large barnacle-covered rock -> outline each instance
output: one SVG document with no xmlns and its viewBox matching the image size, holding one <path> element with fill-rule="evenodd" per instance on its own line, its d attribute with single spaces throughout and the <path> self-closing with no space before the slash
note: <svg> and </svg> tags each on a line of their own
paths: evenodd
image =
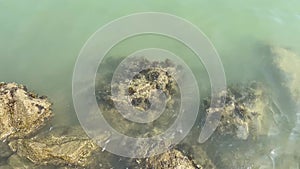
<svg viewBox="0 0 300 169">
<path fill-rule="evenodd" d="M 219 124 L 216 130 L 218 135 L 230 135 L 234 136 L 239 139 L 246 140 L 250 136 L 254 138 L 257 136 L 266 132 L 267 125 L 263 125 L 264 121 L 267 115 L 268 99 L 264 88 L 258 83 L 254 82 L 248 86 L 230 86 L 227 90 L 220 93 L 220 98 L 225 99 L 225 103 L 224 107 L 211 107 L 206 109 L 207 114 L 216 112 L 221 113 L 221 119 Z"/>
<path fill-rule="evenodd" d="M 0 83 L 0 141 L 4 141 L 14 139 L 27 137 L 35 133 L 42 127 L 46 124 L 46 123 L 53 115 L 51 108 L 51 104 L 45 97 L 41 97 L 31 92 L 27 91 L 25 86 L 14 83 Z"/>
<path fill-rule="evenodd" d="M 113 77 L 111 73 L 103 73 L 97 77 L 96 84 L 96 95 L 99 107 L 106 120 L 107 120 L 114 129 L 132 136 L 140 136 L 146 133 L 151 135 L 156 134 L 160 134 L 173 123 L 180 107 L 180 93 L 178 85 L 174 77 L 174 73 L 179 73 L 182 68 L 178 65 L 167 59 L 158 61 L 151 60 L 141 57 L 137 58 L 130 58 L 125 64 L 121 64 L 115 72 L 116 72 Z M 154 120 L 143 124 L 133 123 L 128 120 L 133 118 L 139 120 L 150 119 Z M 153 131 L 153 129 L 157 129 L 160 131 Z M 149 133 L 150 129 L 154 132 Z M 114 63 L 106 63 L 110 65 Z M 159 114 L 159 118 L 155 119 Z M 123 71 L 117 71 L 118 69 Z"/>
<path fill-rule="evenodd" d="M 118 83 L 112 83 L 112 88 L 113 94 L 112 100 L 117 104 L 121 101 L 120 105 L 123 105 L 124 100 L 120 100 L 120 98 L 124 98 L 125 95 L 128 100 L 128 104 L 130 104 L 135 108 L 142 111 L 146 111 L 150 109 L 153 105 L 165 103 L 172 104 L 171 99 L 178 91 L 178 87 L 174 78 L 174 73 L 178 71 L 178 67 L 169 60 L 161 61 L 150 61 L 144 58 L 136 58 L 128 60 L 127 64 L 121 65 L 119 69 L 124 71 L 119 72 L 115 77 L 113 81 Z M 126 68 L 121 67 L 126 65 Z M 161 92 L 158 95 L 157 92 Z M 161 98 L 162 95 L 165 98 Z"/>
<path fill-rule="evenodd" d="M 151 105 L 150 100 L 152 92 L 152 90 L 161 90 L 168 96 L 170 96 L 172 86 L 174 86 L 175 80 L 169 75 L 167 71 L 162 68 L 151 68 L 142 71 L 135 75 L 129 84 L 128 91 L 128 92 L 131 103 L 134 107 L 144 110 L 144 111 L 149 109 Z"/>
</svg>

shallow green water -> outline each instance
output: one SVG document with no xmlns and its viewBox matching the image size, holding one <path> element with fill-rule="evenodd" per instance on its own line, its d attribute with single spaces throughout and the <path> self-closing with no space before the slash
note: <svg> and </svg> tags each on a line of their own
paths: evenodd
<svg viewBox="0 0 300 169">
<path fill-rule="evenodd" d="M 300 53 L 300 1 L 295 0 L 285 1 L 261 1 L 257 0 L 249 2 L 236 0 L 230 1 L 199 1 L 195 0 L 181 1 L 175 1 L 167 0 L 163 2 L 159 1 L 140 1 L 136 0 L 130 1 L 94 1 L 66 0 L 32 1 L 0 0 L 0 81 L 12 82 L 13 81 L 27 85 L 29 89 L 35 90 L 39 94 L 47 95 L 54 103 L 54 108 L 56 115 L 55 124 L 71 124 L 77 122 L 76 115 L 73 109 L 71 90 L 72 74 L 76 59 L 80 50 L 88 38 L 99 28 L 113 19 L 136 12 L 145 12 L 150 11 L 165 12 L 185 18 L 200 28 L 209 38 L 215 46 L 220 55 L 225 71 L 228 83 L 245 82 L 252 80 L 262 80 L 274 84 L 270 79 L 271 70 L 264 68 L 270 60 L 262 51 L 265 44 L 273 44 L 290 48 L 294 51 Z M 147 44 L 138 43 L 133 48 L 121 44 L 113 51 L 111 55 L 123 55 L 136 48 L 141 48 Z M 190 55 L 175 43 L 166 40 L 166 48 L 172 49 L 180 55 Z M 281 107 L 289 107 L 289 101 L 279 98 Z M 280 89 L 276 83 L 273 87 L 275 97 Z M 193 61 L 189 60 L 190 66 L 196 68 L 200 65 L 193 65 Z M 203 84 L 201 89 L 204 93 L 208 84 Z M 196 73 L 201 76 L 202 70 Z M 290 113 L 290 117 L 296 117 Z M 266 71 L 266 76 L 262 73 Z M 287 112 L 289 108 L 284 108 Z M 205 74 L 202 75 L 207 78 Z"/>
</svg>

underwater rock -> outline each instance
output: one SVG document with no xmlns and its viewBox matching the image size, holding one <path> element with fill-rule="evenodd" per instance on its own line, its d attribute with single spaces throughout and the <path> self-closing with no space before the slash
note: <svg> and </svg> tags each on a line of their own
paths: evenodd
<svg viewBox="0 0 300 169">
<path fill-rule="evenodd" d="M 156 67 L 158 68 L 150 68 L 142 71 L 135 75 L 131 81 L 129 82 L 129 86 L 125 87 L 126 86 L 119 85 L 119 91 L 126 90 L 127 88 L 127 94 L 128 92 L 130 102 L 135 108 L 140 109 L 144 111 L 150 109 L 151 103 L 150 101 L 153 94 L 153 90 L 161 90 L 165 95 L 170 96 L 172 92 L 172 89 L 175 89 L 175 80 L 168 73 L 164 68 L 160 68 Z M 122 91 L 125 93 L 126 91 Z"/>
<path fill-rule="evenodd" d="M 43 165 L 66 166 L 72 166 L 80 168 L 81 167 L 88 168 L 86 167 L 94 168 L 93 166 L 97 165 L 97 161 L 98 157 L 94 156 L 99 150 L 99 146 L 85 134 L 81 127 L 74 127 L 70 128 L 66 127 L 55 127 L 50 132 L 42 133 L 32 138 L 28 139 L 21 139 L 10 142 L 11 149 L 15 151 L 20 157 L 28 159 L 36 165 Z M 107 139 L 108 136 L 103 136 L 103 139 Z M 97 138 L 100 139 L 100 136 Z"/>
<path fill-rule="evenodd" d="M 112 96 L 111 99 L 119 110 L 124 110 L 122 114 L 126 117 L 133 119 L 137 119 L 137 121 L 143 123 L 145 119 L 155 119 L 155 117 L 162 110 L 164 105 L 170 107 L 175 103 L 172 98 L 179 94 L 179 90 L 176 81 L 173 77 L 173 75 L 178 69 L 170 60 L 160 61 L 150 61 L 144 58 L 138 58 L 129 60 L 127 64 L 122 64 L 117 70 L 113 78 L 111 85 Z M 145 116 L 141 111 L 142 112 L 146 112 Z"/>
<path fill-rule="evenodd" d="M 300 63 L 300 55 L 299 55 L 292 51 L 281 47 L 273 47 L 275 46 L 271 47 L 271 53 L 275 56 L 274 61 L 275 66 L 284 73 L 287 78 L 286 83 L 285 85 L 288 87 L 292 96 L 295 100 L 300 101 L 300 87 L 299 89 L 300 83 L 300 71 L 299 67 Z"/>
<path fill-rule="evenodd" d="M 17 155 L 12 155 L 8 160 L 9 167 L 13 169 L 36 169 L 38 168 L 34 166 L 34 164 L 29 161 L 30 160 L 24 159 L 22 158 Z"/>
<path fill-rule="evenodd" d="M 13 154 L 13 153 L 10 149 L 6 142 L 0 142 L 0 162 L 2 158 L 3 159 L 4 159 L 8 157 Z"/>
<path fill-rule="evenodd" d="M 289 138 L 289 142 L 288 142 L 285 154 L 283 156 L 287 157 L 288 155 L 286 154 L 295 154 L 299 159 L 300 157 L 300 150 L 294 147 L 297 147 L 300 141 L 300 132 L 299 134 L 300 126 L 300 71 L 299 67 L 300 63 L 300 54 L 296 53 L 291 50 L 285 48 L 273 46 L 272 48 L 271 46 L 271 51 L 274 57 L 274 64 L 277 69 L 282 73 L 283 73 L 283 80 L 285 87 L 289 90 L 290 98 L 292 99 L 292 103 L 295 108 L 291 111 L 291 113 L 295 113 L 295 117 L 289 119 L 292 119 L 296 121 L 289 120 L 289 124 L 293 126 L 290 133 Z"/>
<path fill-rule="evenodd" d="M 209 157 L 208 157 L 207 153 L 203 150 L 199 144 L 193 144 L 191 147 L 192 152 L 188 152 L 190 155 L 191 159 L 193 159 L 194 163 L 198 165 L 196 166 L 201 169 L 216 169 L 216 167 Z"/>
<path fill-rule="evenodd" d="M 267 130 L 267 125 L 263 125 L 265 118 L 266 120 L 267 112 L 268 99 L 265 91 L 261 85 L 257 83 L 251 83 L 248 87 L 238 86 L 233 86 L 228 88 L 227 90 L 220 93 L 220 98 L 225 100 L 225 107 L 211 107 L 206 109 L 207 114 L 216 112 L 221 113 L 221 119 L 219 125 L 216 130 L 216 135 L 229 135 L 234 136 L 239 139 L 246 140 L 251 135 L 253 139 L 259 135 L 264 134 Z"/>
<path fill-rule="evenodd" d="M 35 133 L 42 127 L 46 124 L 46 123 L 53 115 L 51 108 L 51 104 L 45 97 L 41 97 L 31 92 L 27 91 L 25 86 L 14 83 L 5 83 L 1 82 L 0 85 L 0 141 L 4 141 L 14 139 L 27 137 Z"/>
<path fill-rule="evenodd" d="M 7 165 L 0 165 L 0 169 L 13 169 L 11 166 Z"/>
<path fill-rule="evenodd" d="M 143 135 L 147 133 L 151 135 L 156 134 L 160 134 L 173 124 L 179 111 L 180 105 L 180 94 L 178 86 L 173 76 L 172 72 L 180 72 L 180 66 L 176 65 L 167 59 L 163 61 L 150 61 L 144 58 L 135 58 L 125 65 L 121 65 L 121 69 L 125 72 L 116 73 L 112 78 L 112 72 L 99 74 L 96 81 L 96 96 L 98 103 L 100 109 L 105 118 L 113 128 L 120 132 L 134 137 Z M 145 123 L 132 123 L 129 119 L 135 119 L 139 120 L 152 119 L 153 121 L 150 120 Z M 150 133 L 149 132 L 155 128 L 161 130 Z M 88 119 L 87 121 L 92 120 L 94 119 Z M 159 116 L 156 120 L 155 118 Z"/>
<path fill-rule="evenodd" d="M 146 159 L 145 160 L 145 168 L 150 169 L 154 168 L 157 169 L 213 169 L 215 168 L 212 163 L 208 160 L 203 161 L 200 163 L 196 163 L 196 161 L 185 155 L 180 151 L 176 149 L 172 149 L 162 154 L 150 157 Z M 206 154 L 202 151 L 200 152 L 205 154 L 202 154 L 204 158 L 206 158 Z"/>
<path fill-rule="evenodd" d="M 189 158 L 185 156 L 179 151 L 175 149 L 169 151 L 159 155 L 151 157 L 146 159 L 146 168 L 152 169 L 150 168 L 163 169 L 175 169 L 173 168 L 180 169 L 195 169 L 196 167 L 196 166 Z"/>
<path fill-rule="evenodd" d="M 117 82 L 117 84 L 113 83 L 109 83 L 109 77 L 103 77 L 98 81 L 103 84 L 103 80 L 108 81 L 105 84 L 111 85 L 112 91 L 116 93 L 115 97 L 107 97 L 110 93 L 111 89 L 107 86 L 98 86 L 98 99 L 102 99 L 109 103 L 108 98 L 116 102 L 121 101 L 117 96 L 120 95 L 124 96 L 128 96 L 131 105 L 138 109 L 143 110 L 148 110 L 151 105 L 150 100 L 153 95 L 153 91 L 158 90 L 162 91 L 168 98 L 167 100 L 179 90 L 176 84 L 176 80 L 172 77 L 172 73 L 176 71 L 178 72 L 180 68 L 167 59 L 167 60 L 159 62 L 157 61 L 150 61 L 144 58 L 132 58 L 128 60 L 128 64 L 122 65 L 118 68 L 125 71 L 117 73 L 114 78 L 113 82 Z M 107 76 L 111 76 L 110 72 Z M 126 68 L 121 67 L 126 65 Z"/>
<path fill-rule="evenodd" d="M 181 143 L 160 154 L 155 155 L 145 158 L 131 159 L 131 167 L 136 168 L 140 168 L 151 169 L 155 168 L 160 169 L 187 169 L 185 168 L 192 169 L 215 169 L 216 167 L 206 153 L 199 144 L 195 144 L 191 145 L 190 141 L 189 143 Z"/>
</svg>

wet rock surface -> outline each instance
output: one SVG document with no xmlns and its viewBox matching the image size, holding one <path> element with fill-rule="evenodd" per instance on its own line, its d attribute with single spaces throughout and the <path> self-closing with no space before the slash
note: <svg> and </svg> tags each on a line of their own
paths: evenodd
<svg viewBox="0 0 300 169">
<path fill-rule="evenodd" d="M 169 60 L 161 61 L 150 61 L 146 59 L 142 58 L 136 58 L 129 61 L 128 64 L 122 65 L 118 68 L 125 71 L 120 72 L 114 76 L 112 83 L 112 95 L 111 99 L 114 103 L 117 108 L 124 110 L 123 115 L 131 119 L 154 119 L 164 107 L 164 105 L 171 107 L 174 103 L 174 99 L 179 90 L 175 79 L 174 79 L 172 74 L 179 68 Z M 140 112 L 148 112 L 152 112 L 144 114 Z M 126 65 L 126 68 L 121 67 Z M 132 110 L 129 109 L 132 107 Z"/>
<path fill-rule="evenodd" d="M 145 160 L 145 168 L 150 169 L 154 168 L 157 169 L 214 169 L 215 167 L 212 163 L 208 158 L 205 152 L 201 149 L 196 149 L 201 151 L 198 151 L 196 157 L 197 155 L 197 161 L 196 159 L 184 154 L 183 152 L 177 149 L 172 149 L 162 154 L 150 157 L 146 159 Z"/>
<path fill-rule="evenodd" d="M 167 97 L 170 97 L 172 92 L 175 88 L 175 80 L 168 73 L 166 69 L 167 68 L 156 67 L 158 68 L 150 68 L 146 70 L 144 70 L 135 75 L 131 81 L 129 83 L 128 90 L 127 92 L 129 96 L 130 101 L 133 106 L 137 108 L 145 111 L 151 108 L 151 97 L 153 97 L 153 92 L 157 90 L 161 90 Z M 119 85 L 119 88 L 121 92 L 122 90 L 122 85 Z"/>
<path fill-rule="evenodd" d="M 0 85 L 0 141 L 4 141 L 14 139 L 27 137 L 37 132 L 40 128 L 44 126 L 49 119 L 53 116 L 51 109 L 51 104 L 45 97 L 41 97 L 31 92 L 27 91 L 25 86 L 14 83 L 5 83 L 1 82 Z"/>
<path fill-rule="evenodd" d="M 10 165 L 4 164 L 6 165 L 0 165 L 0 169 L 13 169 Z"/>
<path fill-rule="evenodd" d="M 261 84 L 254 82 L 247 86 L 230 86 L 227 90 L 220 93 L 220 98 L 225 100 L 225 107 L 211 107 L 206 109 L 207 114 L 216 112 L 221 113 L 221 120 L 216 130 L 215 135 L 230 135 L 242 140 L 246 140 L 250 136 L 254 138 L 263 133 L 266 132 L 265 127 L 263 123 L 268 113 L 267 112 L 268 99 L 265 90 Z"/>
<path fill-rule="evenodd" d="M 51 103 L 43 96 L 39 97 L 39 96 L 27 90 L 25 86 L 14 83 L 0 83 L 0 154 L 0 168 L 25 169 L 45 169 L 64 168 L 68 169 L 75 168 L 111 168 L 108 158 L 110 158 L 110 154 L 106 152 L 102 152 L 99 146 L 94 141 L 89 138 L 80 126 L 72 127 L 51 127 L 47 131 L 45 127 L 42 131 L 41 129 L 52 119 L 53 115 L 51 108 Z M 97 136 L 97 141 L 105 140 L 109 137 L 107 134 Z"/>
<path fill-rule="evenodd" d="M 146 168 L 169 169 L 197 169 L 196 164 L 187 157 L 185 156 L 179 151 L 175 149 L 174 149 L 160 155 L 154 156 L 147 159 L 146 160 Z"/>
<path fill-rule="evenodd" d="M 217 168 L 214 163 L 201 146 L 202 145 L 196 144 L 192 144 L 194 145 L 190 146 L 191 152 L 188 151 L 184 154 L 189 154 L 190 158 L 193 159 L 194 162 L 198 168 L 203 169 L 215 169 Z"/>
<path fill-rule="evenodd" d="M 171 72 L 180 72 L 180 67 L 176 65 L 169 60 L 159 61 L 151 61 L 144 58 L 135 58 L 129 62 L 125 70 L 119 74 L 115 75 L 115 81 L 111 81 L 113 77 L 111 73 L 104 73 L 97 77 L 96 84 L 96 97 L 100 108 L 105 118 L 113 128 L 120 132 L 130 136 L 143 136 L 146 134 L 150 135 L 159 134 L 169 127 L 174 121 L 178 112 L 173 110 L 179 110 L 180 102 L 180 96 L 177 84 Z M 123 117 L 125 116 L 130 119 L 132 116 L 136 119 L 152 119 L 155 121 L 142 124 L 134 123 Z M 158 119 L 154 120 L 161 110 L 164 111 Z M 119 110 L 123 110 L 122 116 Z M 156 92 L 159 92 L 160 95 L 158 96 Z M 139 111 L 146 112 L 141 114 Z M 105 64 L 114 64 L 109 62 Z M 165 110 L 164 107 L 161 105 L 165 105 Z M 136 111 L 130 111 L 132 110 L 138 110 Z"/>
<path fill-rule="evenodd" d="M 34 164 L 29 161 L 29 160 L 22 158 L 19 156 L 15 154 L 16 155 L 12 155 L 8 160 L 9 167 L 13 169 L 37 169 L 36 165 L 35 167 Z"/>
<path fill-rule="evenodd" d="M 83 130 L 79 126 L 70 128 L 68 127 L 57 127 L 48 132 L 40 134 L 32 138 L 28 139 L 21 139 L 14 141 L 9 144 L 12 150 L 14 150 L 19 157 L 25 158 L 29 160 L 36 165 L 43 165 L 64 166 L 83 167 L 87 167 L 92 168 L 97 166 L 97 162 L 96 153 L 99 152 L 99 146 L 85 134 Z"/>
<path fill-rule="evenodd" d="M 3 159 L 7 158 L 11 155 L 14 153 L 10 150 L 10 149 L 7 143 L 5 142 L 0 142 L 0 161 Z"/>
</svg>

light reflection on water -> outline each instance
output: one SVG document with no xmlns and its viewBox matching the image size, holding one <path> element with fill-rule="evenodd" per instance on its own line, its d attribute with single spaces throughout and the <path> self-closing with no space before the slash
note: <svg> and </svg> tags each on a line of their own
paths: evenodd
<svg viewBox="0 0 300 169">
<path fill-rule="evenodd" d="M 271 95 L 274 100 L 274 111 L 281 113 L 277 119 L 282 126 L 270 134 L 266 141 L 272 143 L 269 147 L 269 154 L 263 154 L 261 158 L 272 162 L 271 168 L 279 164 L 283 157 L 299 144 L 299 131 L 300 121 L 299 108 L 293 108 L 292 100 L 282 85 L 283 76 L 271 68 L 272 56 L 265 53 L 262 50 L 266 44 L 288 47 L 296 52 L 300 53 L 300 25 L 300 1 L 254 1 L 248 4 L 237 0 L 228 2 L 218 1 L 200 1 L 192 0 L 183 2 L 179 1 L 168 1 L 160 2 L 146 1 L 142 3 L 138 1 L 125 1 L 116 3 L 108 1 L 100 1 L 91 3 L 76 0 L 72 1 L 45 1 L 41 2 L 29 1 L 24 2 L 10 1 L 0 1 L 0 59 L 0 81 L 15 81 L 26 85 L 40 94 L 48 95 L 53 102 L 56 115 L 55 124 L 72 124 L 77 122 L 71 99 L 71 81 L 73 68 L 79 51 L 89 36 L 101 26 L 113 19 L 133 12 L 150 11 L 168 12 L 188 19 L 206 33 L 217 49 L 220 55 L 225 68 L 226 77 L 229 84 L 256 80 L 265 82 L 273 91 Z M 178 48 L 176 42 L 165 45 L 180 54 L 190 54 L 183 52 L 182 48 Z M 121 46 L 118 51 L 111 53 L 115 55 L 121 55 L 133 49 L 126 48 Z M 190 66 L 194 68 L 200 67 L 201 71 L 197 72 L 199 77 L 204 72 L 202 67 L 190 60 Z M 209 83 L 200 86 L 202 92 L 209 88 Z M 296 168 L 298 162 L 292 161 L 291 165 Z"/>
</svg>

